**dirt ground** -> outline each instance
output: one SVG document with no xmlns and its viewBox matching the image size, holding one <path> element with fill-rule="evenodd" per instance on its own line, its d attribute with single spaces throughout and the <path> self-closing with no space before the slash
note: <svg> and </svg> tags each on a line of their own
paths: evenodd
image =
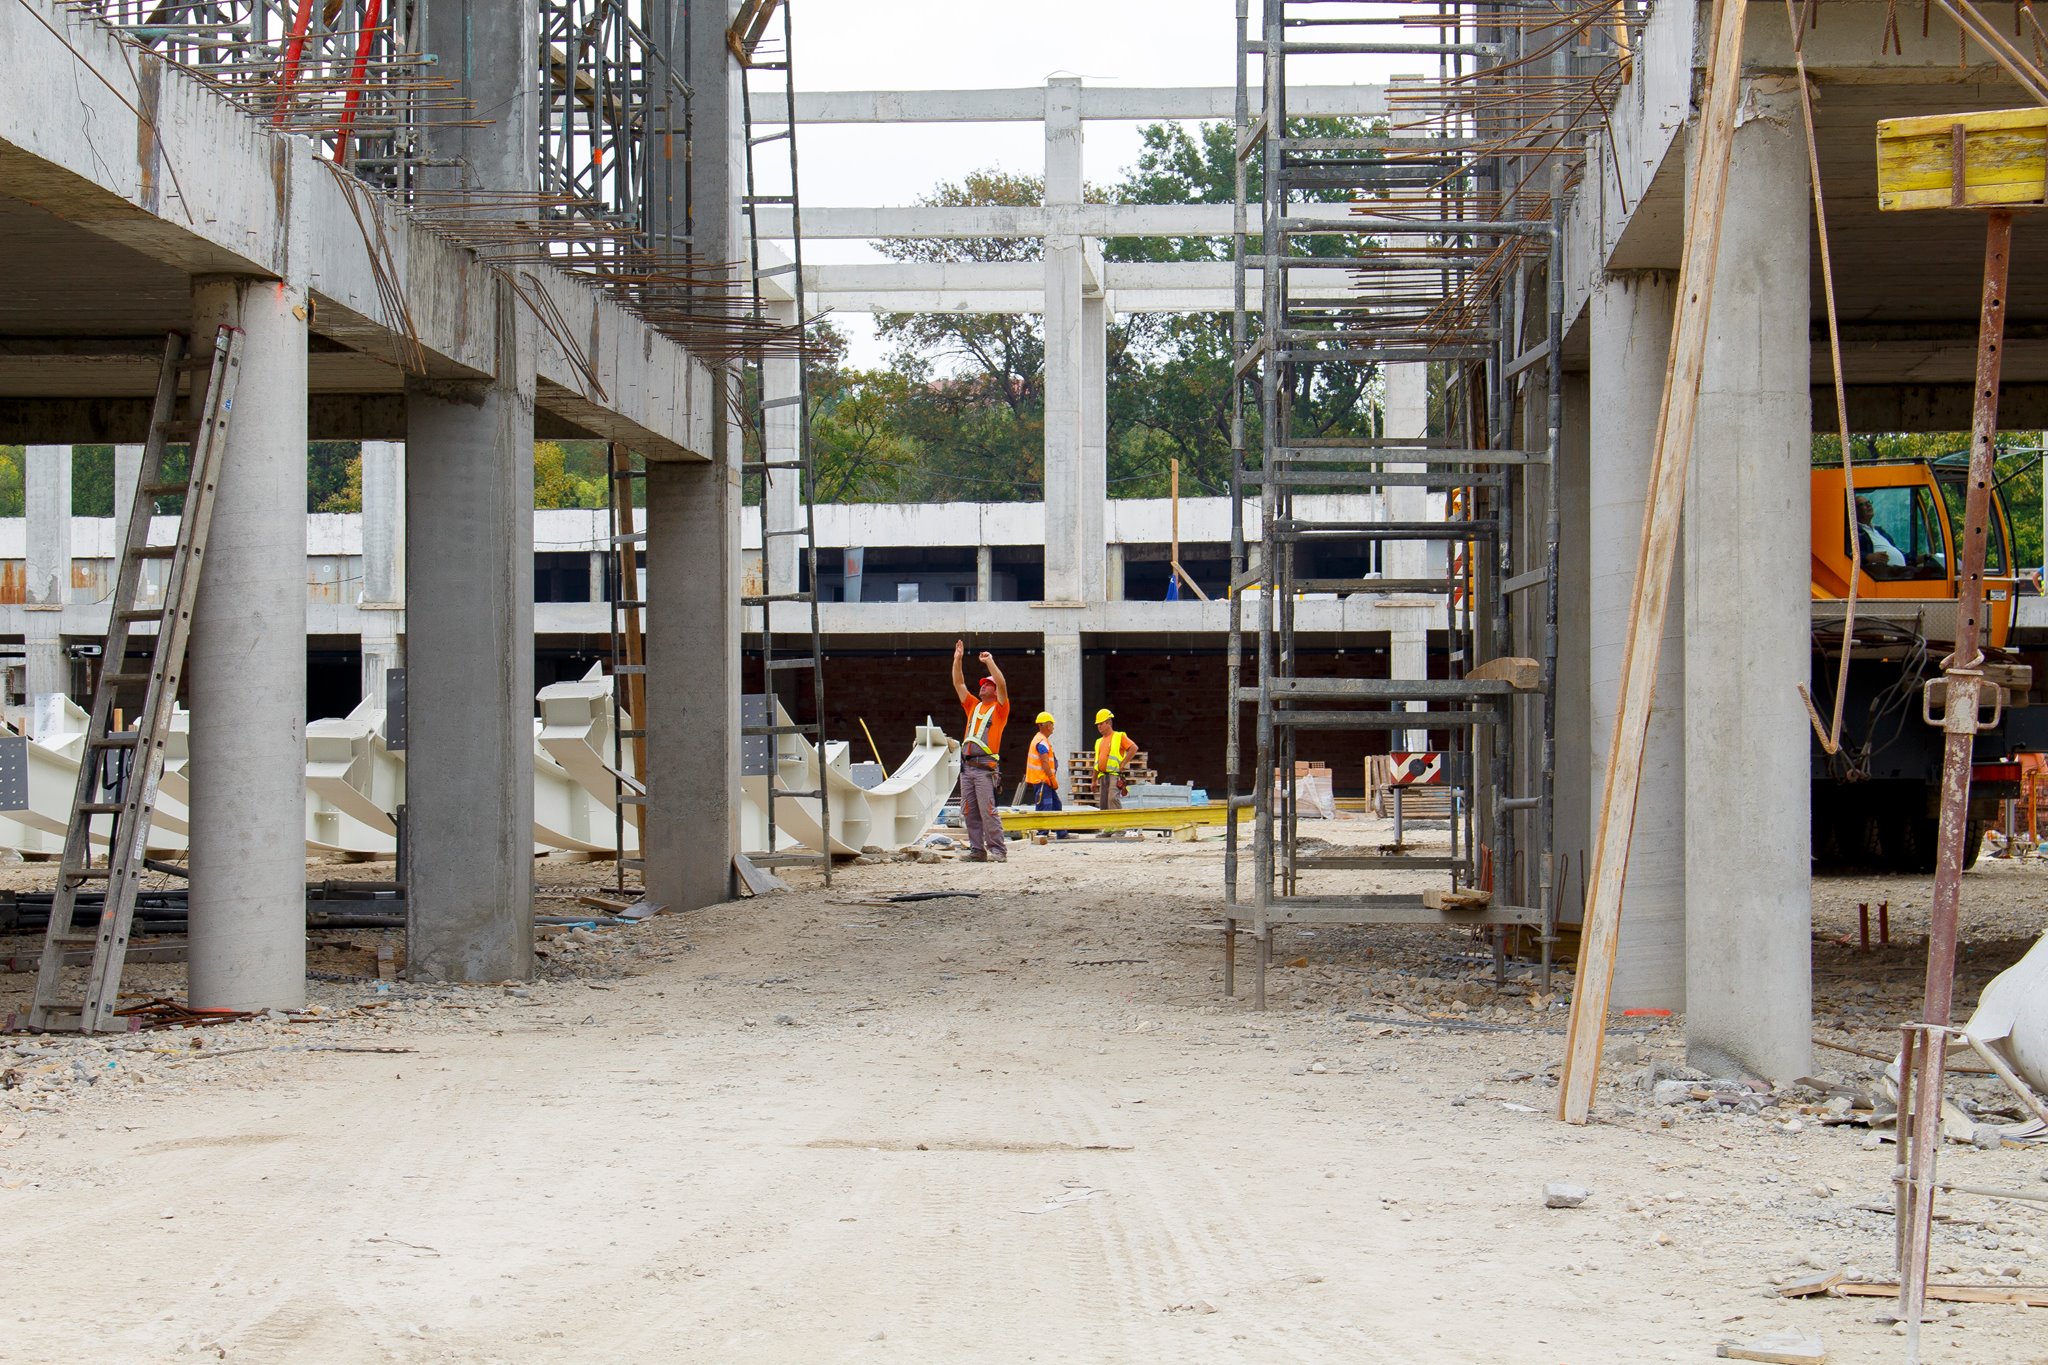
<svg viewBox="0 0 2048 1365">
<path fill-rule="evenodd" d="M 1884 1298 L 1780 1299 L 1773 1282 L 1823 1269 L 1890 1278 L 1892 1150 L 1825 1102 L 1872 1089 L 1864 1057 L 1818 1051 L 1814 1086 L 1765 1095 L 1683 1071 L 1682 1020 L 1617 1020 L 1595 1125 L 1569 1129 L 1551 1118 L 1569 972 L 1543 993 L 1524 964 L 1497 987 L 1486 948 L 1456 930 L 1295 930 L 1280 941 L 1269 1012 L 1221 995 L 1216 913 L 1221 843 L 1083 839 L 1014 848 L 1008 866 L 884 859 L 842 869 L 832 883 L 618 928 L 549 930 L 538 981 L 467 989 L 375 981 L 378 932 L 318 930 L 308 1014 L 99 1040 L 0 1038 L 0 1248 L 21 1273 L 0 1327 L 6 1361 L 1027 1361 L 1639 1362 L 1712 1360 L 1717 1343 L 1798 1327 L 1820 1334 L 1836 1362 L 1904 1360 Z M 1827 1040 L 1884 1053 L 1917 996 L 1924 879 L 1816 882 L 1817 1029 Z M 1947 1198 L 1934 1254 L 1951 1279 L 2008 1285 L 2048 1282 L 2048 1205 Z M 2048 925 L 2048 866 L 1988 863 L 1968 880 L 1964 1003 Z M 2048 1309 L 1962 1304 L 1928 1328 L 1928 1360 L 2048 1364 Z M 1946 1178 L 2048 1192 L 2048 1148 L 1945 1149 Z M 543 865 L 547 912 L 575 913 L 570 888 L 602 885 L 606 867 Z M 1893 944 L 1856 949 L 1855 904 L 1888 900 Z M 130 972 L 134 989 L 176 995 L 183 968 L 153 963 Z M 1363 819 L 1328 826 L 1331 842 L 1381 843 L 1386 827 Z M 1545 1208 L 1545 1183 L 1589 1188 L 1581 1208 Z M 30 978 L 0 975 L 0 1012 L 18 1006 Z M 1696 1079 L 1698 1092 L 1659 1104 L 1650 1086 Z M 1999 1093 L 1966 1077 L 1955 1093 L 1988 1106 Z M 973 895 L 891 902 L 914 890 Z"/>
</svg>

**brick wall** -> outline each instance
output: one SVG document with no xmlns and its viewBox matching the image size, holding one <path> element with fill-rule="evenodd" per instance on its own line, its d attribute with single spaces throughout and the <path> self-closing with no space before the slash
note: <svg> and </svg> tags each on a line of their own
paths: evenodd
<svg viewBox="0 0 2048 1365">
<path fill-rule="evenodd" d="M 892 770 L 907 757 L 915 726 L 930 718 L 957 739 L 965 717 L 950 684 L 951 645 L 936 650 L 829 653 L 826 660 L 826 733 L 830 738 L 850 740 L 854 762 L 874 758 L 859 722 L 864 720 L 880 750 L 885 766 Z M 1005 730 L 1001 753 L 1006 784 L 1022 773 L 1025 744 L 1032 717 L 1043 708 L 1042 659 L 1038 654 L 998 651 L 996 656 L 1012 692 L 1012 713 Z M 810 721 L 809 687 L 794 688 L 784 680 L 785 698 L 802 697 L 798 721 Z M 749 659 L 743 671 L 744 691 L 759 691 L 759 662 Z M 971 686 L 981 676 L 971 655 L 964 670 Z"/>
</svg>

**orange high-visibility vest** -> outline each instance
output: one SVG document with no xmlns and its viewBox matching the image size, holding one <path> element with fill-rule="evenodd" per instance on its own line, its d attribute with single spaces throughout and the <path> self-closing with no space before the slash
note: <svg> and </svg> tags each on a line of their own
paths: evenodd
<svg viewBox="0 0 2048 1365">
<path fill-rule="evenodd" d="M 1111 735 L 1099 738 L 1095 748 L 1095 765 L 1097 773 L 1114 774 L 1122 771 L 1126 753 L 1132 746 L 1126 733 L 1114 730 Z"/>
<path fill-rule="evenodd" d="M 979 753 L 994 753 L 996 745 L 991 742 L 991 731 L 997 718 L 1000 702 L 972 703 L 965 735 L 966 742 L 977 747 Z"/>
<path fill-rule="evenodd" d="M 1058 760 L 1051 741 L 1043 734 L 1034 734 L 1027 756 L 1025 780 L 1030 783 L 1035 783 L 1058 788 Z"/>
</svg>

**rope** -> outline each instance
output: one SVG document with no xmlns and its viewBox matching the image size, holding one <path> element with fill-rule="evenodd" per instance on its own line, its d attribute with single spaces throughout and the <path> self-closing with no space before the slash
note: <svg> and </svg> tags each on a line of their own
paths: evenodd
<svg viewBox="0 0 2048 1365">
<path fill-rule="evenodd" d="M 1803 55 L 1803 41 L 1808 13 L 1815 0 L 1805 0 L 1795 9 L 1794 0 L 1785 0 L 1792 35 L 1823 278 L 1839 440 L 1843 462 L 1843 495 L 1848 527 L 1856 524 L 1854 464 L 1848 427 L 1839 325 L 1827 219 L 1813 113 L 1811 87 Z M 1830 726 L 1825 729 L 1806 685 L 1798 686 L 1816 736 L 1830 758 L 1839 753 L 1860 583 L 1861 553 L 1852 536 L 1848 595 L 1846 600 L 1841 653 Z"/>
</svg>

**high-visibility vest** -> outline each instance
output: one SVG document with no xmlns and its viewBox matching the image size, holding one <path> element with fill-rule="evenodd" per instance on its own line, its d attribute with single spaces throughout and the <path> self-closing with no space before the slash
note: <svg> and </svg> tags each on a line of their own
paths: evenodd
<svg viewBox="0 0 2048 1365">
<path fill-rule="evenodd" d="M 1097 773 L 1112 774 L 1120 772 L 1124 765 L 1124 756 L 1131 742 L 1125 732 L 1113 731 L 1111 735 L 1098 739 L 1095 750 L 1095 765 Z"/>
<path fill-rule="evenodd" d="M 1058 760 L 1050 740 L 1042 734 L 1034 734 L 1028 753 L 1025 780 L 1030 783 L 1035 783 L 1054 787 L 1058 787 Z"/>
<path fill-rule="evenodd" d="M 980 752 L 988 753 L 993 751 L 989 741 L 989 734 L 998 703 L 977 703 L 969 717 L 965 738 L 967 743 L 978 746 Z"/>
</svg>

